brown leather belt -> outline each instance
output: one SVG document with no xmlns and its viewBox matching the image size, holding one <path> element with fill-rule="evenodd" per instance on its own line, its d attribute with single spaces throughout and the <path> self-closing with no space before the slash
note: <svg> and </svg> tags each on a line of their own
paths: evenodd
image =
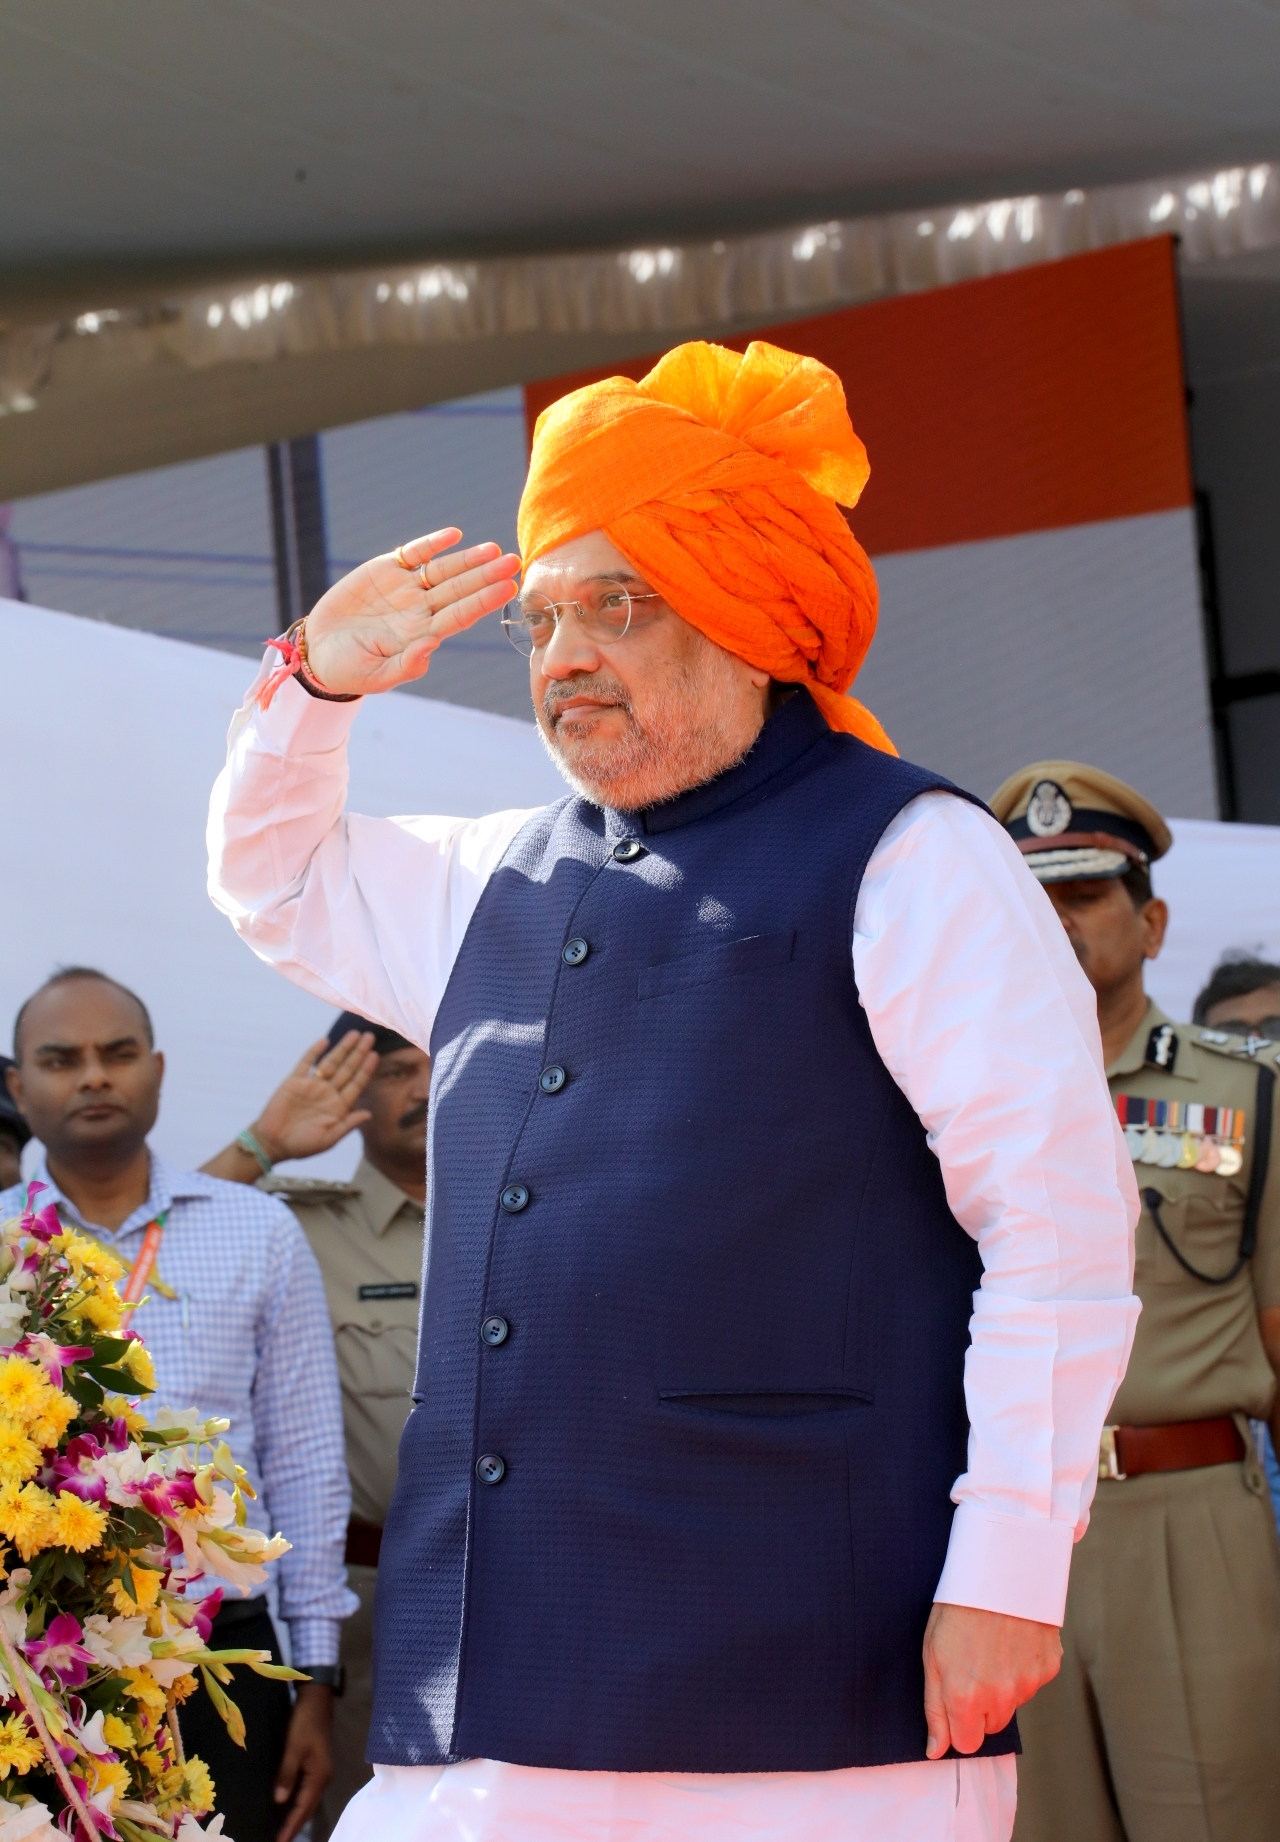
<svg viewBox="0 0 1280 1842">
<path fill-rule="evenodd" d="M 1109 1425 L 1103 1428 L 1099 1458 L 1099 1478 L 1106 1480 L 1122 1480 L 1147 1473 L 1175 1471 L 1241 1462 L 1246 1455 L 1246 1444 L 1234 1419 L 1226 1414 L 1216 1418 L 1144 1427 Z"/>
<path fill-rule="evenodd" d="M 353 1515 L 349 1521 L 346 1535 L 345 1564 L 377 1568 L 383 1532 L 383 1527 Z"/>
</svg>

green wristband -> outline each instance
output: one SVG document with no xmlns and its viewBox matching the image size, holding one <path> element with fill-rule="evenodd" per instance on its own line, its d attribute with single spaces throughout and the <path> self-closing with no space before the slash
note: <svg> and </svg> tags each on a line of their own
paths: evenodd
<svg viewBox="0 0 1280 1842">
<path fill-rule="evenodd" d="M 260 1166 L 264 1176 L 270 1173 L 275 1166 L 252 1131 L 247 1128 L 236 1135 L 234 1142 L 252 1156 Z"/>
</svg>

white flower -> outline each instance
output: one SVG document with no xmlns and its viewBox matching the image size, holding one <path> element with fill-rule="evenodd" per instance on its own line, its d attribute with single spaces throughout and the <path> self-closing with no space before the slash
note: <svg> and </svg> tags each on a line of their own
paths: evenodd
<svg viewBox="0 0 1280 1842">
<path fill-rule="evenodd" d="M 185 1659 L 190 1652 L 204 1650 L 204 1640 L 196 1627 L 167 1627 L 163 1641 L 172 1647 L 176 1655 L 161 1657 L 149 1656 L 147 1666 L 155 1680 L 167 1690 L 177 1678 L 189 1672 L 189 1665 Z"/>
<path fill-rule="evenodd" d="M 128 1799 L 118 1799 L 111 1814 L 128 1818 L 135 1824 L 155 1831 L 165 1838 L 169 1838 L 171 1832 L 168 1821 L 158 1816 L 154 1808 L 144 1803 Z M 65 1837 L 60 1835 L 59 1842 L 65 1842 Z"/>
<path fill-rule="evenodd" d="M 105 1617 L 101 1614 L 92 1614 L 85 1620 L 83 1642 L 98 1662 L 110 1668 L 143 1667 L 151 1664 L 151 1644 L 145 1634 L 147 1615 Z"/>
<path fill-rule="evenodd" d="M 65 1835 L 53 1826 L 52 1814 L 44 1804 L 34 1799 L 23 1805 L 15 1805 L 6 1800 L 0 1800 L 0 1842 L 66 1842 Z"/>
<path fill-rule="evenodd" d="M 105 1480 L 108 1500 L 121 1505 L 133 1505 L 136 1495 L 136 1486 L 154 1470 L 154 1466 L 147 1462 L 138 1447 L 131 1444 L 121 1451 L 109 1451 L 92 1461 L 90 1470 Z"/>
<path fill-rule="evenodd" d="M 72 1732 L 84 1752 L 97 1756 L 103 1756 L 111 1750 L 103 1736 L 104 1712 L 99 1709 L 83 1727 L 78 1727 L 72 1722 Z"/>
<path fill-rule="evenodd" d="M 183 1817 L 174 1842 L 203 1842 L 204 1838 L 218 1837 L 223 1842 L 232 1842 L 232 1838 L 223 1834 L 223 1815 L 213 1816 L 207 1828 L 202 1829 L 194 1817 L 188 1814 Z M 0 1842 L 7 1842 L 1 1831 Z"/>
<path fill-rule="evenodd" d="M 20 1295 L 15 1298 L 11 1284 L 3 1283 L 0 1287 L 0 1330 L 10 1330 L 16 1328 L 24 1323 L 29 1307 L 29 1300 Z"/>
</svg>

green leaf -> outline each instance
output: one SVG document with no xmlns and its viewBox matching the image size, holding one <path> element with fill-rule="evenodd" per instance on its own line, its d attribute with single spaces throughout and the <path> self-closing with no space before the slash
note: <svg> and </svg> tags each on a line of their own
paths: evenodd
<svg viewBox="0 0 1280 1842">
<path fill-rule="evenodd" d="M 105 1394 L 104 1388 L 92 1379 L 87 1369 L 75 1369 L 64 1371 L 64 1388 L 77 1402 L 81 1407 L 88 1409 L 100 1408 Z"/>
<path fill-rule="evenodd" d="M 93 1348 L 95 1362 L 114 1365 L 124 1356 L 129 1347 L 131 1339 L 107 1337 L 103 1336 L 86 1339 Z"/>
</svg>

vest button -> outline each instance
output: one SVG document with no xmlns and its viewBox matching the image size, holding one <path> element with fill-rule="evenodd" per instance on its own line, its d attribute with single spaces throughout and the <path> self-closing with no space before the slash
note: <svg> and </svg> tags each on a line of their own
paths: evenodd
<svg viewBox="0 0 1280 1842">
<path fill-rule="evenodd" d="M 638 839 L 631 838 L 622 840 L 615 846 L 612 854 L 615 860 L 621 863 L 632 863 L 644 854 L 644 847 Z"/>
<path fill-rule="evenodd" d="M 542 1092 L 549 1095 L 557 1093 L 565 1084 L 567 1080 L 567 1074 L 563 1067 L 556 1065 L 545 1067 L 539 1078 L 539 1087 Z"/>
<path fill-rule="evenodd" d="M 530 1202 L 530 1192 L 525 1185 L 517 1183 L 509 1186 L 501 1193 L 500 1202 L 504 1211 L 514 1214 L 523 1210 Z"/>
<path fill-rule="evenodd" d="M 562 951 L 562 961 L 569 966 L 576 966 L 581 964 L 588 956 L 590 949 L 588 942 L 579 936 L 567 941 Z"/>
<path fill-rule="evenodd" d="M 486 1318 L 482 1323 L 480 1332 L 482 1343 L 495 1348 L 505 1342 L 509 1334 L 509 1324 L 503 1317 L 495 1315 Z"/>
<path fill-rule="evenodd" d="M 497 1454 L 487 1454 L 480 1457 L 476 1465 L 476 1474 L 480 1481 L 488 1485 L 496 1485 L 501 1482 L 506 1470 L 505 1461 Z"/>
</svg>

